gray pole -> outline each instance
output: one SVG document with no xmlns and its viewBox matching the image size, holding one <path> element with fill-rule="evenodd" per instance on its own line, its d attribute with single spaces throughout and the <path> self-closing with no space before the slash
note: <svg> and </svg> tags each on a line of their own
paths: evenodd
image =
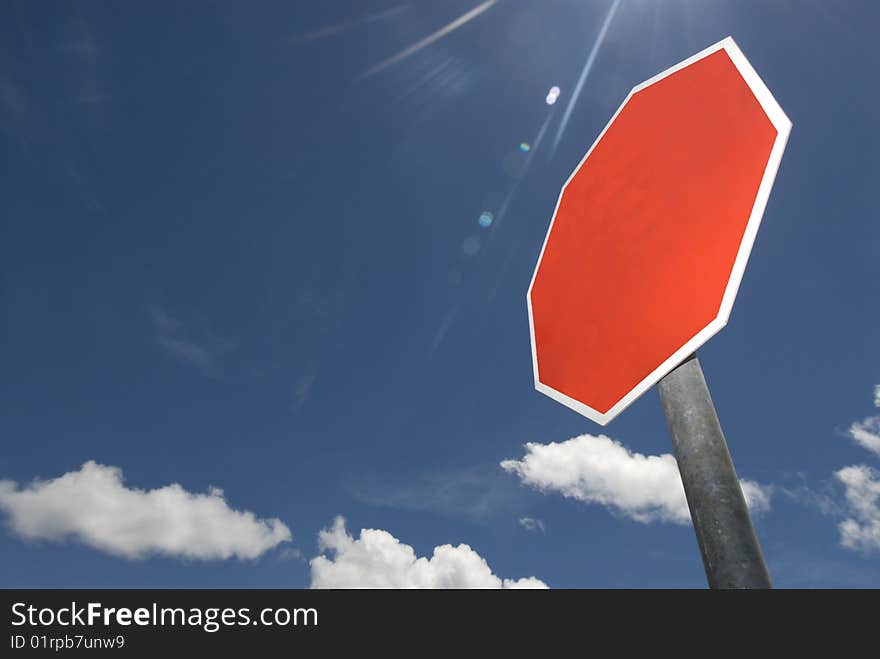
<svg viewBox="0 0 880 659">
<path fill-rule="evenodd" d="M 660 381 L 658 387 L 689 507 L 709 586 L 714 589 L 772 588 L 770 579 L 746 504 L 698 358 L 693 354 Z"/>
</svg>

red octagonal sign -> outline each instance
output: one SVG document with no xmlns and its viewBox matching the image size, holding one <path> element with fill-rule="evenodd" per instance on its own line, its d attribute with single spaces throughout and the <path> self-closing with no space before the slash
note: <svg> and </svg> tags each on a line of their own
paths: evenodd
<svg viewBox="0 0 880 659">
<path fill-rule="evenodd" d="M 633 88 L 563 187 L 527 294 L 536 389 L 604 426 L 726 324 L 791 129 L 791 122 L 730 37 Z"/>
</svg>

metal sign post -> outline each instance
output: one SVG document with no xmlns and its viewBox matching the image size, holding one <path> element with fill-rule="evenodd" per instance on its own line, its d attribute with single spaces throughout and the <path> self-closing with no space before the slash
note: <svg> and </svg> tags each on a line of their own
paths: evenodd
<svg viewBox="0 0 880 659">
<path fill-rule="evenodd" d="M 677 460 L 709 586 L 714 589 L 772 588 L 770 579 L 749 513 L 699 361 L 695 353 L 659 381 L 658 388 Z"/>
</svg>

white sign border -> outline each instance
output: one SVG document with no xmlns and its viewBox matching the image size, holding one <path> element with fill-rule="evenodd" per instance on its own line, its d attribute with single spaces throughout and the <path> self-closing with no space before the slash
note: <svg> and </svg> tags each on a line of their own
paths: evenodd
<svg viewBox="0 0 880 659">
<path fill-rule="evenodd" d="M 534 381 L 537 390 L 602 426 L 606 425 L 727 324 L 778 169 L 792 127 L 792 123 L 732 38 L 729 36 L 634 87 L 629 93 L 562 187 L 548 229 L 527 293 L 527 301 Z M 556 390 L 540 381 L 537 358 L 531 297 L 533 286 L 561 200 L 566 188 L 625 105 L 635 93 L 689 65 L 722 49 L 726 52 L 746 82 L 777 131 L 775 139 L 717 316 L 709 324 L 690 339 L 606 412 L 602 413 Z"/>
</svg>

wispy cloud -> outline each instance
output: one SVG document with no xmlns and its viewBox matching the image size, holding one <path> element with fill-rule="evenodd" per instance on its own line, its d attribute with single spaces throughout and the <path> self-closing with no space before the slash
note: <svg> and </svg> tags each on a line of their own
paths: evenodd
<svg viewBox="0 0 880 659">
<path fill-rule="evenodd" d="M 825 480 L 816 485 L 802 482 L 795 486 L 781 486 L 777 488 L 780 493 L 797 503 L 813 509 L 823 515 L 841 517 L 845 515 L 846 505 L 841 499 L 836 479 L 834 480 Z"/>
<path fill-rule="evenodd" d="M 137 559 L 157 555 L 200 560 L 253 559 L 291 538 L 290 529 L 278 519 L 258 519 L 252 512 L 230 509 L 221 489 L 211 487 L 207 493 L 190 493 L 177 483 L 146 491 L 124 485 L 122 469 L 88 461 L 80 469 L 49 480 L 38 480 L 22 487 L 10 480 L 0 481 L 0 507 L 8 516 L 9 527 L 15 535 L 28 540 L 61 541 L 71 538 L 96 549 L 128 559 Z"/>
<path fill-rule="evenodd" d="M 69 151 L 64 159 L 64 174 L 88 211 L 95 212 L 102 210 L 103 206 L 96 193 L 93 185 L 82 169 L 76 162 L 72 153 Z"/>
<path fill-rule="evenodd" d="M 303 552 L 299 548 L 291 547 L 286 547 L 278 551 L 278 558 L 285 561 L 292 560 L 303 562 L 308 562 Z"/>
<path fill-rule="evenodd" d="M 670 454 L 648 456 L 632 452 L 620 443 L 606 436 L 581 435 L 563 442 L 546 444 L 526 443 L 526 455 L 520 460 L 506 460 L 501 463 L 502 469 L 518 476 L 523 484 L 545 492 L 558 492 L 567 497 L 588 503 L 599 504 L 611 511 L 642 523 L 658 521 L 685 524 L 690 523 L 690 515 L 682 483 L 675 458 Z M 762 513 L 769 510 L 772 491 L 770 487 L 746 480 L 741 481 L 744 496 L 753 513 Z"/>
<path fill-rule="evenodd" d="M 516 509 L 522 497 L 517 487 L 490 465 L 442 470 L 422 475 L 402 483 L 390 483 L 385 479 L 377 479 L 363 483 L 355 489 L 354 496 L 361 502 L 371 505 L 406 510 L 425 511 L 453 518 L 464 518 L 474 521 L 485 521 L 500 513 L 509 513 Z"/>
<path fill-rule="evenodd" d="M 31 141 L 34 129 L 34 120 L 32 104 L 25 88 L 7 76 L 0 74 L 0 130 L 12 136 L 17 140 L 22 151 L 26 152 Z"/>
<path fill-rule="evenodd" d="M 466 544 L 453 545 L 447 544 L 435 547 L 431 557 L 417 557 L 412 546 L 405 544 L 385 530 L 362 529 L 357 539 L 347 532 L 344 518 L 337 516 L 332 526 L 319 534 L 319 547 L 322 554 L 310 560 L 312 588 L 378 588 L 419 589 L 442 588 L 452 589 L 547 588 L 546 584 L 535 577 L 516 579 L 503 579 L 495 575 L 484 558 Z"/>
<path fill-rule="evenodd" d="M 220 377 L 223 373 L 223 358 L 236 344 L 229 339 L 215 336 L 208 332 L 202 332 L 197 335 L 179 319 L 160 306 L 154 304 L 149 310 L 157 342 L 165 351 L 181 362 L 195 367 L 208 377 Z"/>
<path fill-rule="evenodd" d="M 294 388 L 294 410 L 299 410 L 305 403 L 317 377 L 315 373 L 303 375 L 297 379 Z"/>
<path fill-rule="evenodd" d="M 58 56 L 63 58 L 63 65 L 68 67 L 69 72 L 71 100 L 92 133 L 101 133 L 106 131 L 112 119 L 112 102 L 114 98 L 106 73 L 106 54 L 104 48 L 96 37 L 91 25 L 81 18 L 75 18 L 66 25 L 64 38 L 57 48 Z"/>
<path fill-rule="evenodd" d="M 539 531 L 544 534 L 545 526 L 542 520 L 530 517 L 519 518 L 518 522 L 526 531 Z"/>
</svg>

